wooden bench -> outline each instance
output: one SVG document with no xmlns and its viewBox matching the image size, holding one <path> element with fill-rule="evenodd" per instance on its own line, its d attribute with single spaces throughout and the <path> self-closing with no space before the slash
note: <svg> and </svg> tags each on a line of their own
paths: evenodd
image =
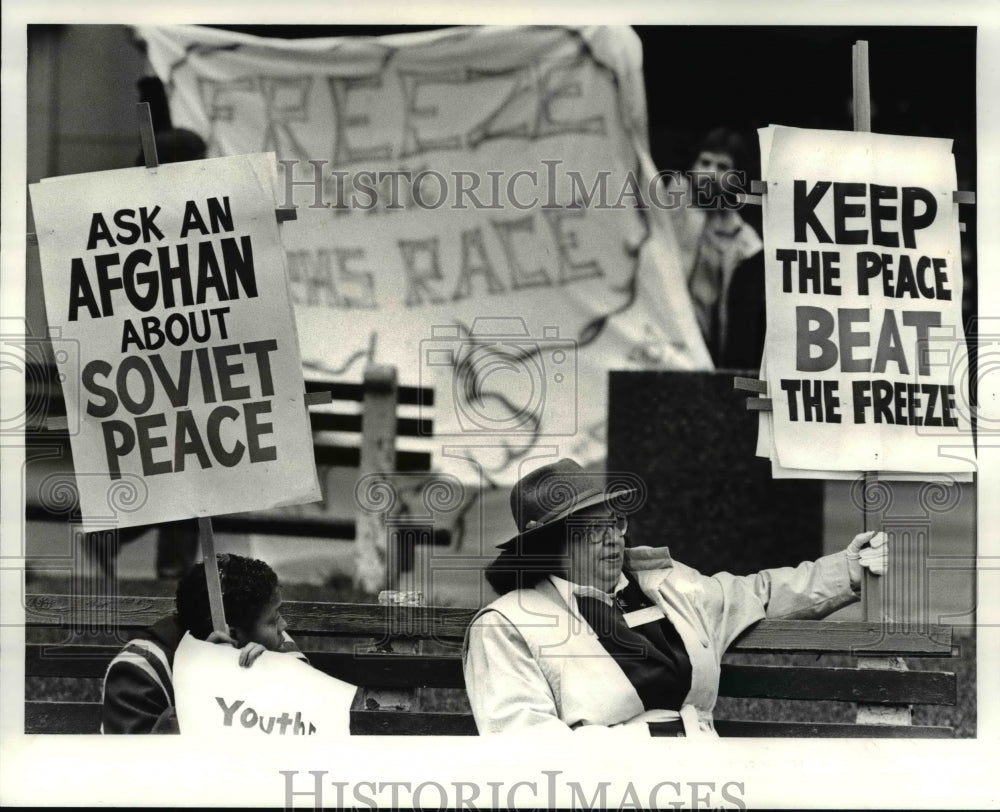
<svg viewBox="0 0 1000 812">
<path fill-rule="evenodd" d="M 305 380 L 305 390 L 314 442 L 314 453 L 323 493 L 322 503 L 212 517 L 215 532 L 355 540 L 363 523 L 371 521 L 370 513 L 355 503 L 352 516 L 335 516 L 326 508 L 330 498 L 326 482 L 332 468 L 357 469 L 358 477 L 377 471 L 433 476 L 431 451 L 398 448 L 398 439 L 416 440 L 433 436 L 433 421 L 428 415 L 434 404 L 434 389 L 396 385 L 393 367 L 369 367 L 362 383 Z M 26 444 L 29 464 L 48 458 L 63 466 L 67 475 L 73 473 L 65 406 L 56 368 L 52 365 L 31 364 L 26 375 Z M 389 572 L 390 582 L 399 572 L 412 566 L 414 546 L 420 544 L 449 545 L 452 539 L 448 529 L 423 527 L 390 535 L 396 547 L 389 558 L 397 572 Z M 25 505 L 27 521 L 80 523 L 79 507 L 75 500 L 60 499 L 55 505 L 34 498 Z M 106 531 L 112 546 L 118 543 L 118 531 Z M 420 407 L 416 417 L 405 415 L 405 407 Z M 143 534 L 147 528 L 138 528 L 122 538 Z"/>
<path fill-rule="evenodd" d="M 460 649 L 464 632 L 475 611 L 469 609 L 326 603 L 286 602 L 282 610 L 291 632 L 316 668 L 359 686 L 351 712 L 351 733 L 365 735 L 475 735 L 476 727 L 464 697 Z M 40 701 L 27 691 L 25 727 L 27 733 L 85 733 L 98 731 L 100 684 L 107 664 L 130 634 L 148 626 L 174 608 L 170 598 L 75 599 L 56 595 L 28 595 L 26 603 L 26 677 L 72 677 L 72 695 L 66 702 Z M 955 705 L 956 681 L 954 673 L 829 667 L 810 657 L 810 664 L 787 666 L 724 664 L 720 692 L 722 696 L 802 700 L 807 718 L 809 703 L 826 700 L 892 708 L 912 704 Z M 762 621 L 742 636 L 729 651 L 851 655 L 858 658 L 952 656 L 951 627 L 933 626 L 925 633 L 889 633 L 877 623 L 823 621 Z M 718 720 L 716 726 L 721 736 L 810 737 L 951 737 L 951 727 L 879 724 Z M 84 702 L 84 683 L 90 683 L 91 699 Z M 440 710 L 442 697 L 452 710 Z"/>
</svg>

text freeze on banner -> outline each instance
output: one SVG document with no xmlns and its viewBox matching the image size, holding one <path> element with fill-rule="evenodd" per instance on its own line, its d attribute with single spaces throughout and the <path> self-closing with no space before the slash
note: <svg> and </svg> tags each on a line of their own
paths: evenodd
<svg viewBox="0 0 1000 812">
<path fill-rule="evenodd" d="M 608 369 L 711 367 L 690 302 L 668 213 L 674 197 L 650 159 L 639 38 L 625 26 L 471 27 L 394 36 L 301 41 L 256 37 L 199 26 L 140 27 L 153 68 L 169 87 L 172 121 L 203 136 L 212 155 L 274 150 L 279 160 L 281 205 L 296 206 L 297 218 L 284 226 L 292 297 L 306 367 L 329 379 L 358 382 L 373 344 L 379 361 L 398 367 L 400 384 L 434 389 L 434 409 L 419 416 L 433 419 L 434 467 L 447 474 L 512 484 L 522 464 L 551 444 L 586 464 L 604 457 Z"/>
<path fill-rule="evenodd" d="M 274 213 L 275 155 L 255 154 L 145 168 L 127 169 L 44 180 L 31 186 L 49 324 L 74 351 L 56 354 L 70 425 L 80 425 L 71 442 L 82 513 L 88 523 L 123 527 L 313 501 L 319 497 L 296 330 L 285 271 L 285 257 Z"/>
<path fill-rule="evenodd" d="M 969 413 L 967 352 L 961 317 L 963 287 L 954 165 L 950 141 L 857 132 L 819 131 L 772 127 L 766 176 L 767 190 L 764 216 L 767 308 L 766 377 L 773 402 L 773 441 L 781 467 L 834 471 L 963 472 L 974 468 Z"/>
</svg>

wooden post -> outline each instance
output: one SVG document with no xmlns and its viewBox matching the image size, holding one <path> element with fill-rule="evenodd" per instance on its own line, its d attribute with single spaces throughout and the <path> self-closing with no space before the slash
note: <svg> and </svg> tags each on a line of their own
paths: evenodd
<svg viewBox="0 0 1000 812">
<path fill-rule="evenodd" d="M 150 106 L 148 102 L 137 103 L 137 118 L 141 144 L 146 168 L 155 168 L 159 165 L 154 132 L 151 117 Z"/>
<path fill-rule="evenodd" d="M 853 99 L 854 131 L 859 132 L 872 132 L 868 46 L 867 41 L 857 41 L 853 47 Z M 862 569 L 862 612 L 865 620 L 880 623 L 887 629 L 888 620 L 885 603 L 886 592 L 882 580 L 889 576 L 888 570 L 881 578 L 872 574 L 866 569 Z M 912 725 L 912 705 L 872 705 L 858 703 L 856 723 L 867 724 Z M 873 526 L 881 512 L 874 511 L 872 494 L 878 479 L 877 472 L 865 472 L 863 487 L 863 530 L 879 529 Z M 907 666 L 903 658 L 873 658 L 859 657 L 858 669 L 907 670 Z"/>
<path fill-rule="evenodd" d="M 868 42 L 863 40 L 855 43 L 852 49 L 853 63 L 853 99 L 854 131 L 859 132 L 872 132 L 871 115 L 870 86 L 868 51 Z"/>
<path fill-rule="evenodd" d="M 421 709 L 421 691 L 420 687 L 404 688 L 372 688 L 361 685 L 355 697 L 353 709 L 372 711 L 382 708 L 387 710 L 415 712 Z M 382 640 L 376 641 L 370 650 L 373 652 L 412 655 L 422 653 L 422 643 L 419 638 L 399 637 L 390 634 L 396 625 L 390 608 L 388 626 Z M 423 606 L 423 593 L 419 591 L 400 591 L 384 590 L 379 593 L 378 598 L 379 605 L 391 607 Z"/>
<path fill-rule="evenodd" d="M 72 635 L 83 635 L 104 632 L 117 635 L 116 619 L 112 613 L 111 604 L 118 596 L 117 554 L 120 541 L 118 528 L 87 531 L 85 522 L 67 525 L 72 537 L 74 554 L 70 582 L 70 594 L 77 596 L 96 595 L 108 599 L 103 605 L 80 608 L 73 613 L 71 627 Z"/>
<path fill-rule="evenodd" d="M 212 619 L 213 630 L 228 633 L 228 627 L 226 621 L 222 596 L 221 582 L 214 542 L 214 536 L 211 519 L 207 517 L 199 517 L 199 539 L 204 561 L 207 588 Z"/>
<path fill-rule="evenodd" d="M 208 595 L 213 627 L 215 631 L 228 632 L 222 597 L 221 582 L 214 542 L 214 534 L 210 517 L 198 517 L 199 540 L 204 562 Z M 149 102 L 137 103 L 137 121 L 145 166 L 149 169 L 157 168 L 159 164 Z"/>
<path fill-rule="evenodd" d="M 862 570 L 862 590 L 861 594 L 863 618 L 868 621 L 883 622 L 887 619 L 885 615 L 883 579 L 887 574 L 880 577 L 872 574 L 866 569 Z M 873 496 L 874 488 L 878 481 L 878 476 L 876 472 L 866 472 L 864 476 L 863 491 L 863 531 L 867 531 L 881 524 L 881 512 L 875 511 L 872 506 L 874 501 Z"/>
<path fill-rule="evenodd" d="M 871 132 L 870 76 L 868 54 L 868 41 L 856 41 L 852 48 L 853 70 L 852 74 L 854 130 L 858 132 Z M 862 609 L 865 620 L 874 621 L 884 621 L 882 606 L 882 592 L 878 577 L 871 575 L 866 569 L 863 573 L 862 590 Z M 866 472 L 864 476 L 863 493 L 864 512 L 863 527 L 864 531 L 869 530 L 869 517 L 871 502 L 871 491 L 878 478 L 876 472 Z"/>
<path fill-rule="evenodd" d="M 396 425 L 397 377 L 395 367 L 386 365 L 369 365 L 364 374 L 364 386 L 359 481 L 373 475 L 385 475 L 394 472 L 396 467 Z M 371 593 L 377 593 L 387 586 L 387 511 L 375 511 L 364 509 L 356 504 L 356 562 L 355 585 Z"/>
</svg>

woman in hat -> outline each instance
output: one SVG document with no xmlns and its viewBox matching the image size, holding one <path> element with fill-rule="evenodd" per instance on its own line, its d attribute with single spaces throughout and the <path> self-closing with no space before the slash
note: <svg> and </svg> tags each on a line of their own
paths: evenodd
<svg viewBox="0 0 1000 812">
<path fill-rule="evenodd" d="M 718 693 L 721 657 L 731 642 L 752 624 L 764 618 L 820 618 L 858 599 L 863 566 L 881 576 L 886 566 L 885 533 L 857 534 L 845 551 L 792 567 L 764 570 L 753 575 L 737 576 L 723 572 L 709 577 L 672 559 L 666 548 L 624 546 L 628 511 L 635 506 L 637 489 L 600 483 L 572 460 L 565 459 L 528 473 L 513 487 L 510 503 L 519 534 L 500 546 L 500 555 L 486 570 L 486 579 L 501 596 L 479 612 L 468 629 L 464 653 L 465 680 L 477 726 L 482 734 L 527 730 L 598 729 L 638 722 L 672 722 L 678 735 L 715 735 L 711 717 Z"/>
</svg>

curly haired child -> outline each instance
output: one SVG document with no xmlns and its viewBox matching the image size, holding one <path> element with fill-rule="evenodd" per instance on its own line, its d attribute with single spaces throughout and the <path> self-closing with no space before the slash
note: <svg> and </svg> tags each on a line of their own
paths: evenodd
<svg viewBox="0 0 1000 812">
<path fill-rule="evenodd" d="M 230 554 L 220 554 L 218 560 L 228 633 L 213 632 L 204 563 L 197 564 L 178 584 L 176 595 L 176 613 L 163 618 L 125 646 L 110 664 L 104 680 L 101 733 L 177 733 L 172 674 L 174 653 L 185 631 L 202 640 L 232 644 L 241 649 L 240 664 L 247 667 L 265 651 L 283 652 L 305 659 L 285 630 L 287 626 L 280 612 L 282 597 L 276 574 L 266 562 Z"/>
</svg>

